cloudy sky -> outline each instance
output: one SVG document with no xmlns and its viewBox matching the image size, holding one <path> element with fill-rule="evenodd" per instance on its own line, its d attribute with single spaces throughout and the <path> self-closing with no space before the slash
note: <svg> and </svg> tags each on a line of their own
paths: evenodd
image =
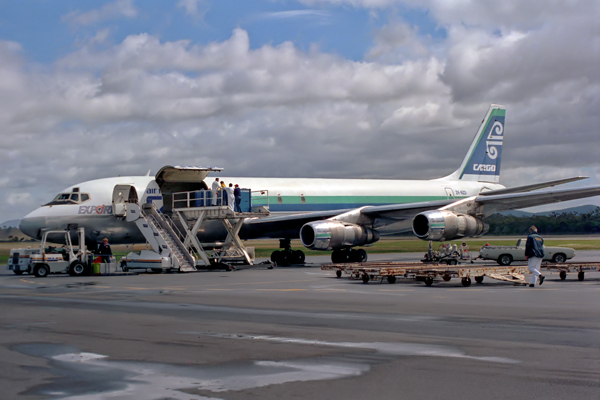
<svg viewBox="0 0 600 400">
<path fill-rule="evenodd" d="M 0 221 L 19 218 L 51 198 L 63 188 L 85 180 L 120 175 L 142 175 L 168 164 L 223 166 L 228 176 L 245 176 L 430 179 L 446 175 L 458 167 L 490 103 L 507 105 L 507 114 L 501 183 L 510 186 L 586 174 L 591 178 L 575 186 L 600 185 L 600 1 L 351 0 L 226 0 L 136 1 L 26 0 L 0 2 L 0 202 Z M 600 204 L 596 197 L 581 204 Z"/>
</svg>

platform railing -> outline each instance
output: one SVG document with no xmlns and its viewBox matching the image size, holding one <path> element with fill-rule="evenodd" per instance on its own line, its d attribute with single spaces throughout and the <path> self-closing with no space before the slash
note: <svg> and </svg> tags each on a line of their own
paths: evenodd
<svg viewBox="0 0 600 400">
<path fill-rule="evenodd" d="M 233 209 L 235 208 L 234 204 L 229 204 L 229 198 L 227 192 L 223 190 L 219 191 L 218 197 L 214 198 L 211 190 L 197 190 L 199 191 L 178 192 L 172 194 L 172 205 L 173 209 L 179 209 L 205 207 L 222 206 L 227 206 Z M 242 199 L 240 206 L 242 212 L 248 213 L 253 212 L 253 207 L 265 207 L 268 212 L 269 205 L 269 198 L 267 190 L 258 190 L 252 191 L 249 189 L 241 189 Z"/>
</svg>

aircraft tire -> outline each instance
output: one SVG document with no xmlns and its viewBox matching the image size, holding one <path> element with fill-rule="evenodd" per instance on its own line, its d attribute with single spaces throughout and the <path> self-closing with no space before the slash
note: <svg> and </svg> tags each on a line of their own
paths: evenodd
<svg viewBox="0 0 600 400">
<path fill-rule="evenodd" d="M 368 257 L 367 252 L 363 249 L 359 249 L 354 253 L 356 262 L 366 262 Z"/>
<path fill-rule="evenodd" d="M 280 260 L 280 256 L 282 252 L 277 250 L 271 253 L 271 257 L 270 257 L 272 262 L 278 264 L 279 264 Z"/>
<path fill-rule="evenodd" d="M 481 284 L 483 283 L 484 277 L 482 276 L 479 276 L 475 277 L 475 279 L 476 283 Z"/>
<path fill-rule="evenodd" d="M 293 250 L 293 256 L 294 264 L 304 264 L 305 260 L 305 255 L 303 251 L 299 250 L 295 250 L 294 252 Z"/>
<path fill-rule="evenodd" d="M 288 266 L 290 265 L 292 261 L 292 257 L 293 253 L 292 252 L 284 251 L 279 251 L 279 255 L 278 259 L 277 264 L 283 266 Z"/>
<path fill-rule="evenodd" d="M 331 257 L 332 263 L 342 263 L 344 262 L 341 256 L 342 250 L 336 249 L 331 253 Z"/>
<path fill-rule="evenodd" d="M 43 264 L 37 264 L 34 268 L 34 275 L 37 277 L 47 277 L 49 273 L 49 267 Z"/>
</svg>

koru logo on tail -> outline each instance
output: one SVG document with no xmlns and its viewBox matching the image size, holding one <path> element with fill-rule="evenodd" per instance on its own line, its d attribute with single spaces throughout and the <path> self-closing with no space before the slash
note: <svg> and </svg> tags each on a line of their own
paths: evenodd
<svg viewBox="0 0 600 400">
<path fill-rule="evenodd" d="M 496 146 L 502 146 L 503 142 L 503 124 L 499 121 L 495 121 L 491 128 L 487 138 L 486 145 L 486 151 L 490 159 L 496 159 L 499 153 Z"/>
</svg>

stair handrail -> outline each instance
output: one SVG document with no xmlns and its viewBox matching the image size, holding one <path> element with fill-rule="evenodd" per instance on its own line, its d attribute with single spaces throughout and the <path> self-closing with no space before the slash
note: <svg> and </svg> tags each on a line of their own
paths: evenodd
<svg viewBox="0 0 600 400">
<path fill-rule="evenodd" d="M 156 208 L 153 203 L 148 205 L 144 205 L 142 209 L 142 213 L 146 218 L 150 217 L 150 219 L 155 226 L 155 228 L 160 228 L 166 231 L 171 235 L 175 245 L 181 250 L 183 250 L 183 256 L 189 263 L 193 268 L 195 265 L 195 259 L 191 253 L 186 249 L 184 244 L 179 238 L 170 225 L 157 213 Z M 174 252 L 170 247 L 169 249 L 172 255 L 180 262 L 176 252 Z M 166 244 L 167 242 L 164 237 L 158 229 L 157 232 Z M 146 208 L 154 211 L 154 214 L 148 213 L 143 209 Z M 160 222 L 158 218 L 160 218 L 164 223 L 164 225 Z"/>
</svg>

